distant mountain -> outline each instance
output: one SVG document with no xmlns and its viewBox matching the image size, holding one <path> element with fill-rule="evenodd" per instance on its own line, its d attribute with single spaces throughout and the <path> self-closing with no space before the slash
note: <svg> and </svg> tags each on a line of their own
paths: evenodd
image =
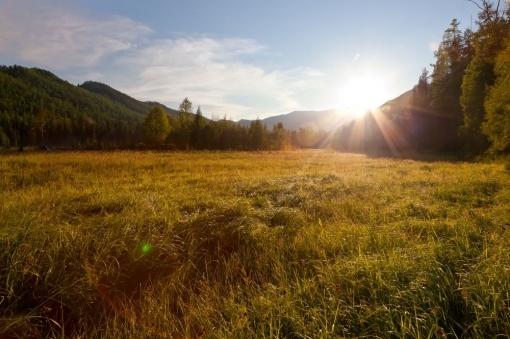
<svg viewBox="0 0 510 339">
<path fill-rule="evenodd" d="M 408 108 L 412 97 L 413 90 L 410 90 L 406 92 L 393 99 L 389 100 L 380 106 L 371 113 L 370 112 L 366 113 L 372 115 L 376 112 L 380 111 L 384 108 L 392 109 L 392 110 L 396 109 L 400 111 L 404 108 Z M 351 124 L 355 122 L 355 121 L 359 121 L 363 120 L 366 114 L 362 116 L 351 117 L 341 125 L 336 127 L 340 127 L 343 125 Z"/>
<path fill-rule="evenodd" d="M 411 105 L 413 90 L 409 90 L 397 97 L 388 101 L 377 109 L 355 119 L 338 129 L 331 142 L 331 147 L 338 150 L 365 153 L 386 156 L 412 156 L 418 152 L 443 151 L 441 143 L 441 135 L 437 133 L 440 126 L 451 123 L 450 117 L 434 114 L 427 110 L 417 109 Z"/>
<path fill-rule="evenodd" d="M 270 129 L 279 122 L 282 122 L 285 128 L 289 130 L 297 130 L 301 127 L 305 127 L 309 126 L 316 127 L 320 129 L 328 131 L 333 130 L 350 121 L 356 117 L 351 114 L 346 114 L 339 110 L 335 109 L 328 109 L 330 110 L 316 111 L 295 111 L 290 113 L 266 118 L 259 120 Z M 242 126 L 249 126 L 252 120 L 243 119 L 238 122 Z"/>
<path fill-rule="evenodd" d="M 169 108 L 164 105 L 157 102 L 143 102 L 135 99 L 105 84 L 98 82 L 91 81 L 87 81 L 77 87 L 85 89 L 90 92 L 95 93 L 108 98 L 113 101 L 118 103 L 127 108 L 138 113 L 142 114 L 146 114 L 153 106 L 158 105 L 164 108 L 167 113 L 172 116 L 178 117 L 179 111 Z"/>
</svg>

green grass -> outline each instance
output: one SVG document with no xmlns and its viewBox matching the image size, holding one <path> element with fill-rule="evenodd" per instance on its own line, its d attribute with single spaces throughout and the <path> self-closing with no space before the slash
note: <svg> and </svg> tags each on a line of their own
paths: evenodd
<svg viewBox="0 0 510 339">
<path fill-rule="evenodd" d="M 510 334 L 510 176 L 504 164 L 395 160 L 319 151 L 267 153 L 153 153 L 149 152 L 85 153 L 32 153 L 0 156 L 0 338 L 470 338 L 508 338 Z"/>
</svg>

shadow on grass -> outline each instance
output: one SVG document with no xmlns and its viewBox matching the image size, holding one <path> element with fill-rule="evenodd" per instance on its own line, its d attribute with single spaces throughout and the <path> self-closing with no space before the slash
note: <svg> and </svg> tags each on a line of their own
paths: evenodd
<svg viewBox="0 0 510 339">
<path fill-rule="evenodd" d="M 381 158 L 385 158 L 407 160 L 412 160 L 424 162 L 447 162 L 451 163 L 471 161 L 474 160 L 463 156 L 459 153 L 446 153 L 424 152 L 413 152 L 401 153 L 397 154 L 390 152 L 369 152 L 365 154 L 370 158 L 378 159 Z"/>
</svg>

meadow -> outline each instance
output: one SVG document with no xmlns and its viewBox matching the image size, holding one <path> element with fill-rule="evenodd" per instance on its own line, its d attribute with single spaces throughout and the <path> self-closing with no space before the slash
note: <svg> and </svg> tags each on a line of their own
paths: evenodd
<svg viewBox="0 0 510 339">
<path fill-rule="evenodd" d="M 503 164 L 386 159 L 324 151 L 298 151 L 265 153 L 55 152 L 0 155 L 0 338 L 429 338 L 508 338 L 510 334 L 510 174 Z"/>
</svg>

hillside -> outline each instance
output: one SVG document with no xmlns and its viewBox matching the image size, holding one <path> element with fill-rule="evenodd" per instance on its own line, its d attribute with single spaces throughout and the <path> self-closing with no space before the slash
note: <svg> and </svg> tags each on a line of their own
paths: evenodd
<svg viewBox="0 0 510 339">
<path fill-rule="evenodd" d="M 168 114 L 175 117 L 178 117 L 179 111 L 169 108 L 164 105 L 157 102 L 143 102 L 135 99 L 105 84 L 98 82 L 91 81 L 87 81 L 77 87 L 82 88 L 90 92 L 98 94 L 120 104 L 125 107 L 135 112 L 142 114 L 146 114 L 153 106 L 158 105 L 164 108 L 167 113 Z"/>
<path fill-rule="evenodd" d="M 105 84 L 88 81 L 79 86 L 75 86 L 46 70 L 28 67 L 16 66 L 0 66 L 0 146 L 39 145 L 47 144 L 71 147 L 130 147 L 141 141 L 141 126 L 145 114 L 155 105 L 161 105 L 170 116 L 177 117 L 179 112 L 155 102 L 141 102 Z"/>
<path fill-rule="evenodd" d="M 323 130 L 332 130 L 339 127 L 353 119 L 355 116 L 344 114 L 340 110 L 333 109 L 321 111 L 295 111 L 290 113 L 266 118 L 259 120 L 270 129 L 279 122 L 282 122 L 286 129 L 291 130 L 297 130 L 301 127 L 309 127 L 307 126 L 317 127 Z M 247 120 L 243 119 L 238 122 L 243 126 L 249 126 L 252 120 Z"/>
<path fill-rule="evenodd" d="M 422 152 L 445 152 L 452 153 L 460 148 L 450 135 L 439 132 L 445 126 L 452 123 L 452 117 L 438 115 L 429 110 L 423 110 L 411 103 L 413 91 L 411 90 L 394 99 L 390 100 L 375 110 L 355 119 L 338 129 L 333 139 L 331 146 L 336 149 L 364 153 L 406 156 Z"/>
<path fill-rule="evenodd" d="M 393 99 L 388 101 L 384 104 L 379 107 L 380 108 L 381 108 L 388 105 L 393 105 L 404 106 L 409 104 L 409 100 L 410 101 L 412 96 L 413 90 L 410 90 Z"/>
</svg>

